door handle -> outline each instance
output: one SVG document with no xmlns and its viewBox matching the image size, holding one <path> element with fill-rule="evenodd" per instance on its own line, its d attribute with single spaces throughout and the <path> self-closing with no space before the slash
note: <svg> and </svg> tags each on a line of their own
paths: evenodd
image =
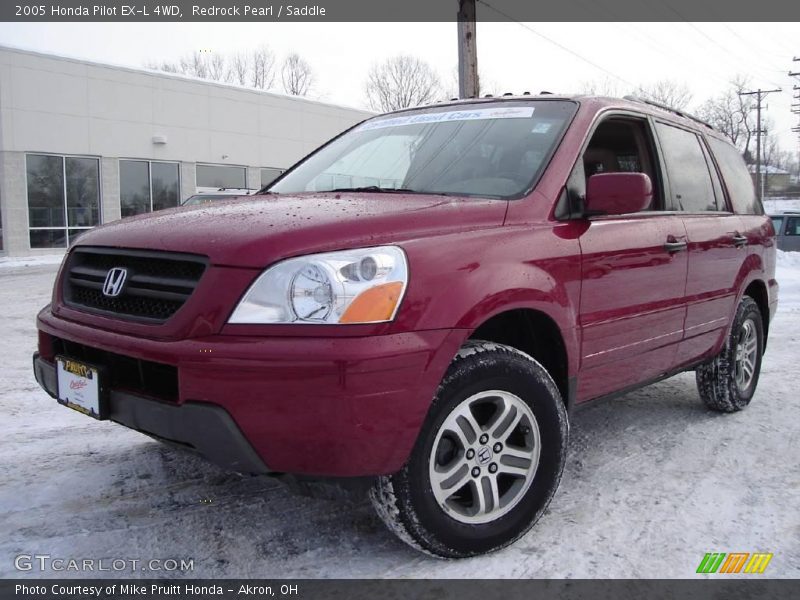
<svg viewBox="0 0 800 600">
<path fill-rule="evenodd" d="M 742 248 L 748 244 L 748 238 L 737 233 L 732 238 L 733 243 L 736 248 Z"/>
<path fill-rule="evenodd" d="M 682 251 L 686 250 L 688 246 L 686 241 L 682 241 L 678 240 L 672 236 L 669 236 L 667 240 L 663 246 L 666 251 L 671 254 Z"/>
</svg>

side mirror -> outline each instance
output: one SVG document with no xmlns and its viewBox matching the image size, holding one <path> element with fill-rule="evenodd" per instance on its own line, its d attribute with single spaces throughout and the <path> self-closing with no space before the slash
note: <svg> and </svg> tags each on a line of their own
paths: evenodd
<svg viewBox="0 0 800 600">
<path fill-rule="evenodd" d="M 642 210 L 650 205 L 653 195 L 652 184 L 649 176 L 643 173 L 624 173 L 602 173 L 593 175 L 588 178 L 585 202 L 585 215 L 592 215 L 604 214 L 611 215 L 634 213 Z"/>
</svg>

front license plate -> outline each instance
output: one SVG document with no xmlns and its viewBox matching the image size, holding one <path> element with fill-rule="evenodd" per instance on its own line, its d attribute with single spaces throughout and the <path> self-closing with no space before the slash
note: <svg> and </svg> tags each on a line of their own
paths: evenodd
<svg viewBox="0 0 800 600">
<path fill-rule="evenodd" d="M 79 361 L 60 356 L 56 357 L 58 401 L 63 404 L 77 411 L 97 419 L 105 419 L 103 400 L 101 393 L 100 372 L 98 368 Z"/>
</svg>

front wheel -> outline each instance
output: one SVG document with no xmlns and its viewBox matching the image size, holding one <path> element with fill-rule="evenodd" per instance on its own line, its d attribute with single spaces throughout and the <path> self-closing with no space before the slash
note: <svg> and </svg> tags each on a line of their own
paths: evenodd
<svg viewBox="0 0 800 600">
<path fill-rule="evenodd" d="M 409 460 L 400 472 L 378 479 L 370 495 L 378 514 L 399 537 L 414 547 L 434 555 L 453 558 L 475 555 L 501 548 L 521 537 L 540 517 L 558 486 L 565 460 L 568 432 L 567 415 L 557 387 L 543 366 L 529 356 L 511 347 L 487 342 L 471 341 L 464 346 L 452 363 L 435 396 L 429 415 Z"/>
<path fill-rule="evenodd" d="M 721 352 L 709 362 L 696 368 L 696 381 L 701 398 L 708 407 L 719 412 L 734 412 L 742 410 L 749 404 L 755 392 L 759 377 L 764 346 L 764 336 L 762 316 L 758 305 L 752 298 L 745 296 L 738 306 L 729 336 Z"/>
</svg>

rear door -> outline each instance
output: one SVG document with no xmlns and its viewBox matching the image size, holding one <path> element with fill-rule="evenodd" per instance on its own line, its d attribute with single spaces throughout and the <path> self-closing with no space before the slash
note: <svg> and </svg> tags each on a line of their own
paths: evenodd
<svg viewBox="0 0 800 600">
<path fill-rule="evenodd" d="M 746 256 L 747 238 L 742 232 L 743 225 L 739 216 L 733 213 L 726 199 L 716 167 L 701 137 L 693 131 L 670 124 L 660 122 L 655 125 L 668 174 L 668 207 L 681 215 L 688 238 L 688 271 L 686 287 L 687 312 L 684 327 L 684 338 L 679 348 L 677 362 L 681 364 L 691 363 L 714 347 L 727 328 L 737 298 L 738 288 L 737 280 Z"/>
<path fill-rule="evenodd" d="M 582 281 L 579 319 L 582 336 L 578 402 L 625 389 L 655 378 L 669 370 L 674 363 L 678 345 L 683 337 L 684 301 L 687 267 L 686 236 L 681 217 L 663 211 L 662 173 L 656 155 L 650 126 L 646 118 L 624 118 L 616 116 L 605 120 L 596 128 L 579 164 L 580 175 L 570 179 L 584 181 L 594 173 L 630 171 L 646 173 L 653 182 L 655 191 L 653 205 L 638 213 L 622 215 L 590 217 L 587 221 L 587 228 L 580 238 L 582 257 Z"/>
</svg>

